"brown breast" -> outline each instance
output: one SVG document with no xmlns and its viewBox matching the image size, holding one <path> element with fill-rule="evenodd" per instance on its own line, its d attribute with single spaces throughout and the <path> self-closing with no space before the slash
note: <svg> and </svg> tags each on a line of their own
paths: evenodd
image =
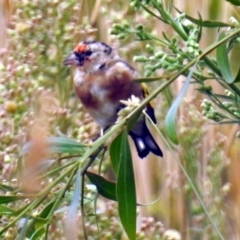
<svg viewBox="0 0 240 240">
<path fill-rule="evenodd" d="M 75 91 L 77 95 L 81 101 L 85 108 L 91 108 L 95 109 L 98 108 L 100 103 L 99 104 L 98 96 L 92 94 L 90 90 L 91 90 L 93 82 L 86 82 L 78 86 L 75 86 Z"/>
<path fill-rule="evenodd" d="M 81 79 L 80 84 L 76 85 L 75 88 L 76 93 L 84 106 L 95 119 L 102 119 L 107 118 L 112 120 L 117 118 L 117 108 L 119 110 L 120 100 L 126 100 L 132 96 L 130 95 L 134 95 L 142 99 L 142 92 L 141 85 L 134 82 L 133 80 L 136 76 L 136 72 L 131 68 L 123 61 L 111 61 L 107 66 L 107 67 L 94 73 L 88 74 L 84 74 Z"/>
</svg>

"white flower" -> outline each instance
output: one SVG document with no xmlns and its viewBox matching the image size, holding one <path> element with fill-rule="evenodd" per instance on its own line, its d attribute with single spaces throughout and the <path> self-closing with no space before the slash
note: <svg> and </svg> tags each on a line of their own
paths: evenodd
<svg viewBox="0 0 240 240">
<path fill-rule="evenodd" d="M 140 100 L 139 98 L 133 95 L 132 94 L 131 98 L 130 98 L 127 100 L 121 100 L 120 102 L 129 107 L 135 108 L 135 107 L 139 106 Z"/>
<path fill-rule="evenodd" d="M 117 120 L 117 122 L 121 121 L 124 118 L 130 113 L 137 107 L 138 107 L 140 103 L 140 99 L 137 97 L 133 95 L 127 100 L 121 100 L 120 102 L 125 105 L 127 106 L 125 107 L 118 112 L 118 116 L 119 116 Z"/>
<path fill-rule="evenodd" d="M 171 229 L 167 230 L 166 230 L 163 235 L 163 239 L 166 240 L 181 240 L 181 235 L 178 231 Z"/>
</svg>

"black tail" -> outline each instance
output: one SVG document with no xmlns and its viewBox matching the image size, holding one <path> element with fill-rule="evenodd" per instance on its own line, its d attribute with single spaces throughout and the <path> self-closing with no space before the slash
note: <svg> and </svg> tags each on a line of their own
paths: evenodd
<svg viewBox="0 0 240 240">
<path fill-rule="evenodd" d="M 129 134 L 132 138 L 135 144 L 138 154 L 138 155 L 140 158 L 144 158 L 151 152 L 156 155 L 162 157 L 163 157 L 163 154 L 160 148 L 152 136 L 148 128 L 147 127 L 146 123 L 144 120 L 143 125 L 142 134 L 140 135 L 137 134 L 132 131 L 129 132 Z"/>
</svg>

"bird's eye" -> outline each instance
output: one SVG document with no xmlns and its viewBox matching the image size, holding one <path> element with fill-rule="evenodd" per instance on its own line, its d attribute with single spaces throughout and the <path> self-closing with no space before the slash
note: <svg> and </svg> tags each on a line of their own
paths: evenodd
<svg viewBox="0 0 240 240">
<path fill-rule="evenodd" d="M 85 52 L 85 56 L 90 56 L 92 53 L 92 51 L 88 50 Z"/>
</svg>

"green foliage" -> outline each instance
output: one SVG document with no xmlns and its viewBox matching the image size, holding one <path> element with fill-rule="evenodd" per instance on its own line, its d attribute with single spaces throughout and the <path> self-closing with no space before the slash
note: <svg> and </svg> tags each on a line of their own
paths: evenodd
<svg viewBox="0 0 240 240">
<path fill-rule="evenodd" d="M 191 70 L 178 96 L 173 103 L 166 116 L 165 123 L 165 127 L 166 133 L 169 138 L 173 143 L 177 145 L 179 142 L 177 135 L 176 127 L 175 125 L 175 121 L 178 109 L 182 99 L 186 93 L 187 90 L 189 86 L 193 70 Z"/>
<path fill-rule="evenodd" d="M 128 134 L 125 127 L 125 129 L 121 135 L 121 143 L 120 148 L 115 151 L 119 153 L 119 159 L 117 179 L 116 192 L 118 202 L 119 214 L 121 221 L 126 232 L 130 240 L 134 240 L 136 237 L 136 218 L 137 214 L 136 209 L 136 195 L 135 182 L 131 155 L 130 148 L 127 137 Z"/>
<path fill-rule="evenodd" d="M 232 74 L 228 57 L 230 51 L 234 45 L 238 44 L 239 28 L 239 24 L 235 19 L 231 18 L 231 23 L 215 22 L 202 20 L 201 15 L 199 20 L 193 18 L 182 13 L 176 18 L 175 18 L 166 11 L 162 1 L 132 1 L 132 5 L 139 10 L 147 11 L 152 17 L 162 21 L 171 27 L 177 33 L 173 36 L 168 36 L 163 31 L 163 38 L 160 38 L 144 28 L 144 26 L 139 25 L 134 28 L 125 23 L 124 25 L 114 24 L 111 33 L 118 36 L 124 34 L 127 36 L 132 35 L 138 40 L 147 42 L 146 47 L 146 55 L 135 56 L 134 59 L 137 62 L 144 63 L 143 67 L 145 70 L 144 75 L 148 76 L 161 69 L 169 75 L 165 78 L 169 79 L 172 73 L 183 69 L 183 66 L 195 59 L 199 61 L 193 74 L 193 78 L 199 86 L 199 91 L 207 95 L 211 100 L 215 104 L 224 112 L 231 113 L 223 106 L 220 95 L 215 93 L 208 89 L 207 80 L 214 79 L 217 83 L 225 88 L 227 92 L 233 96 L 234 105 L 237 106 L 240 98 L 240 92 L 239 88 L 236 84 L 239 80 L 239 72 L 235 78 Z M 203 27 L 207 27 L 215 28 L 228 26 L 232 28 L 222 30 L 219 36 L 219 40 L 215 45 L 209 46 L 205 53 L 199 48 L 199 43 L 202 37 L 201 34 Z M 231 123 L 239 124 L 239 108 L 235 113 L 232 119 Z M 215 59 L 210 59 L 207 54 L 217 48 Z M 209 119 L 215 118 L 208 114 Z M 188 70 L 183 73 L 187 76 Z M 218 123 L 221 120 L 216 118 Z M 208 75 L 204 75 L 207 70 Z"/>
<path fill-rule="evenodd" d="M 116 201 L 117 200 L 116 193 L 116 182 L 110 181 L 99 175 L 94 173 L 92 173 L 88 171 L 86 174 L 89 179 L 90 179 L 91 183 L 95 185 L 97 189 L 99 194 L 108 199 Z"/>
<path fill-rule="evenodd" d="M 224 80 L 229 84 L 233 83 L 235 80 L 233 76 L 232 75 L 228 58 L 228 54 L 226 44 L 222 44 L 217 48 L 217 52 L 216 57 L 218 65 Z M 219 40 L 223 39 L 225 36 L 225 34 L 226 33 L 222 32 L 219 37 Z"/>
<path fill-rule="evenodd" d="M 225 0 L 237 6 L 240 6 L 240 1 L 238 0 Z"/>
</svg>

